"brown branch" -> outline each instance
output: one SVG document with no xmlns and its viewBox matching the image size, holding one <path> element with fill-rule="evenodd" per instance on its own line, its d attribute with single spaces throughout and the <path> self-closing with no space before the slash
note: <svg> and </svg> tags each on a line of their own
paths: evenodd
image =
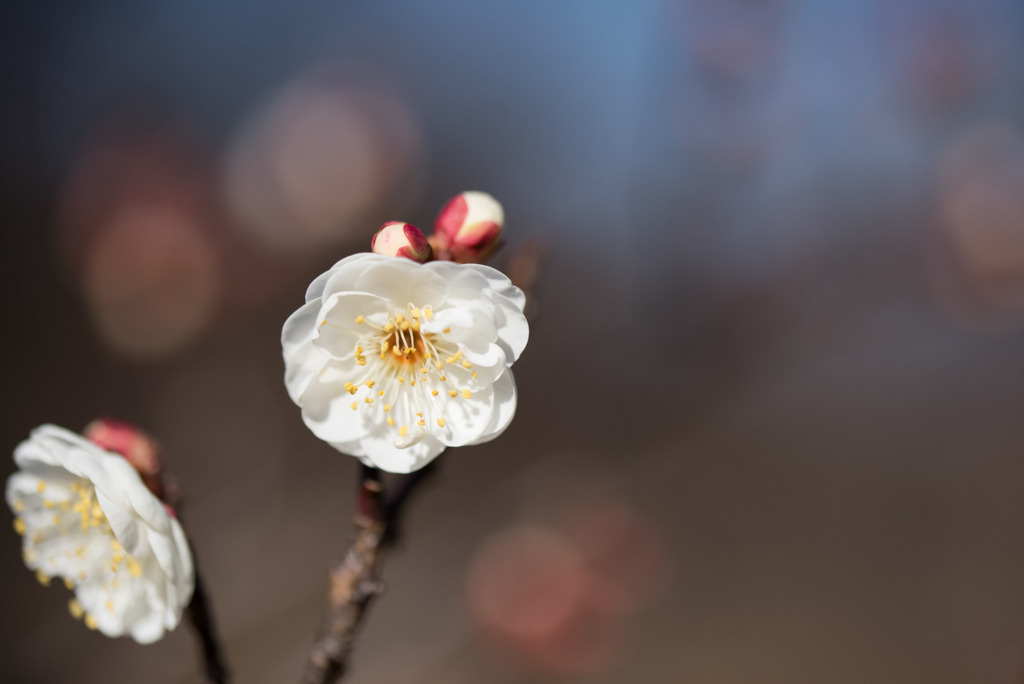
<svg viewBox="0 0 1024 684">
<path fill-rule="evenodd" d="M 195 574 L 195 587 L 192 599 L 186 610 L 186 614 L 195 633 L 201 650 L 205 668 L 205 681 L 209 684 L 225 684 L 228 680 L 228 671 L 221 654 L 214 620 L 207 599 L 204 583 L 197 567 Z M 193 550 L 193 559 L 195 554 Z"/>
<path fill-rule="evenodd" d="M 354 520 L 355 536 L 346 556 L 330 573 L 327 604 L 319 631 L 310 649 L 302 684 L 330 684 L 339 680 L 346 672 L 358 629 L 373 598 L 383 591 L 379 571 L 384 548 L 396 539 L 397 521 L 404 505 L 413 491 L 433 469 L 433 464 L 405 477 L 394 495 L 386 501 L 384 496 L 381 470 L 362 465 Z"/>
</svg>

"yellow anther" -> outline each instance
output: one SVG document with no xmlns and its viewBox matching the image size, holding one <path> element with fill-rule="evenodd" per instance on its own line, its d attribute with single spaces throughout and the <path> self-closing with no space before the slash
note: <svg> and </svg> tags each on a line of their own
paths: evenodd
<svg viewBox="0 0 1024 684">
<path fill-rule="evenodd" d="M 84 556 L 83 555 L 85 550 L 84 547 L 79 547 L 74 551 L 75 556 L 80 557 Z"/>
<path fill-rule="evenodd" d="M 344 387 L 345 391 L 347 391 L 351 392 L 354 386 L 352 382 L 345 382 Z"/>
<path fill-rule="evenodd" d="M 374 400 L 372 397 L 366 397 L 364 401 L 365 401 L 366 404 L 373 404 Z"/>
<path fill-rule="evenodd" d="M 113 551 L 121 551 L 122 547 L 120 543 L 116 538 L 110 541 L 110 546 Z"/>
<path fill-rule="evenodd" d="M 355 352 L 355 353 L 357 357 L 363 354 L 363 347 L 357 345 Z"/>
<path fill-rule="evenodd" d="M 79 570 L 78 575 L 80 581 L 84 581 L 86 578 L 86 574 L 84 570 Z"/>
<path fill-rule="evenodd" d="M 42 586 L 49 586 L 51 579 L 49 575 L 45 573 L 42 569 L 38 569 L 35 574 L 36 578 Z"/>
<path fill-rule="evenodd" d="M 385 404 L 383 408 L 383 409 L 385 412 L 389 412 L 391 408 L 391 404 Z"/>
<path fill-rule="evenodd" d="M 364 316 L 360 315 L 355 318 L 355 323 L 358 324 L 362 324 L 365 320 Z"/>
<path fill-rule="evenodd" d="M 74 619 L 79 619 L 83 616 L 84 612 L 83 608 L 81 604 L 78 600 L 73 598 L 69 601 L 68 606 L 69 612 Z"/>
<path fill-rule="evenodd" d="M 49 509 L 51 509 L 55 507 L 55 503 L 53 501 L 49 500 L 44 500 L 43 502 L 44 508 Z"/>
<path fill-rule="evenodd" d="M 361 357 L 357 357 L 356 361 L 359 366 L 365 366 L 367 362 L 365 356 L 359 356 Z"/>
<path fill-rule="evenodd" d="M 445 333 L 446 334 L 451 332 L 451 328 L 449 327 L 447 327 L 443 329 L 443 333 Z"/>
<path fill-rule="evenodd" d="M 448 393 L 450 397 L 454 398 L 458 396 L 458 392 L 456 390 L 452 390 L 448 392 Z"/>
<path fill-rule="evenodd" d="M 393 418 L 389 417 L 387 419 L 388 426 L 394 426 L 395 422 Z"/>
<path fill-rule="evenodd" d="M 426 375 L 427 374 L 429 369 L 426 367 L 422 367 L 420 370 L 422 374 Z"/>
<path fill-rule="evenodd" d="M 412 347 L 408 347 L 404 348 L 403 353 L 407 355 L 411 354 L 414 350 Z"/>
<path fill-rule="evenodd" d="M 411 325 L 412 330 L 418 332 L 420 331 L 420 322 L 418 321 L 414 321 Z"/>
<path fill-rule="evenodd" d="M 356 410 L 358 407 L 358 402 L 355 401 L 351 403 L 350 407 L 352 410 Z"/>
<path fill-rule="evenodd" d="M 25 510 L 25 505 L 23 500 L 19 499 L 15 499 L 12 503 L 12 507 L 15 512 L 21 512 Z"/>
<path fill-rule="evenodd" d="M 69 578 L 65 577 L 63 581 L 64 584 L 67 589 L 71 590 L 75 587 L 73 580 Z"/>
<path fill-rule="evenodd" d="M 396 344 L 391 349 L 393 355 L 399 358 L 402 354 L 400 347 Z"/>
<path fill-rule="evenodd" d="M 432 390 L 431 394 L 432 396 L 436 396 L 438 395 L 438 391 L 436 390 Z"/>
<path fill-rule="evenodd" d="M 137 577 L 141 576 L 142 572 L 141 566 L 135 558 L 128 557 L 127 565 L 129 572 L 132 577 Z"/>
<path fill-rule="evenodd" d="M 414 307 L 411 311 L 412 316 L 414 319 L 418 319 L 421 315 L 421 313 L 422 313 L 420 309 Z"/>
<path fill-rule="evenodd" d="M 375 382 L 374 380 L 370 380 L 366 382 L 366 387 L 371 389 L 375 386 Z"/>
<path fill-rule="evenodd" d="M 405 320 L 402 314 L 400 313 L 396 315 L 395 320 L 396 324 L 400 324 Z"/>
<path fill-rule="evenodd" d="M 96 619 L 93 615 L 89 614 L 85 616 L 84 624 L 91 630 L 96 630 L 98 627 L 98 623 Z"/>
<path fill-rule="evenodd" d="M 384 327 L 383 329 L 385 333 L 393 331 L 395 326 L 392 321 L 388 321 Z"/>
<path fill-rule="evenodd" d="M 468 369 L 472 367 L 472 363 L 467 360 L 463 359 L 461 364 L 464 368 Z"/>
<path fill-rule="evenodd" d="M 27 563 L 34 563 L 36 559 L 36 555 L 34 549 L 24 548 L 22 553 L 24 561 Z"/>
<path fill-rule="evenodd" d="M 422 418 L 423 417 L 423 413 L 421 412 L 416 412 L 415 415 Z"/>
<path fill-rule="evenodd" d="M 38 482 L 37 487 L 37 491 L 38 493 L 42 493 L 46 488 L 46 482 L 42 480 Z"/>
<path fill-rule="evenodd" d="M 385 393 L 384 390 L 379 390 L 377 394 L 378 394 L 379 397 L 383 397 Z"/>
<path fill-rule="evenodd" d="M 26 524 L 24 520 L 20 518 L 15 518 L 13 522 L 13 526 L 15 531 L 20 535 L 24 534 L 26 530 Z"/>
<path fill-rule="evenodd" d="M 467 399 L 470 399 L 472 395 L 471 394 L 470 390 L 466 389 L 462 389 L 462 396 Z"/>
<path fill-rule="evenodd" d="M 411 325 L 409 321 L 404 321 L 400 324 L 401 330 L 406 331 L 410 329 Z"/>
<path fill-rule="evenodd" d="M 404 377 L 400 377 L 402 376 L 398 377 L 398 382 L 400 383 L 404 383 Z"/>
<path fill-rule="evenodd" d="M 429 320 L 432 318 L 432 311 L 430 307 L 428 306 L 423 309 L 423 314 L 426 319 Z"/>
<path fill-rule="evenodd" d="M 446 419 L 443 417 L 437 419 L 437 423 L 438 427 L 442 428 L 445 427 Z"/>
<path fill-rule="evenodd" d="M 105 604 L 106 607 L 109 612 L 113 613 L 114 611 L 114 604 L 112 600 L 108 599 Z"/>
<path fill-rule="evenodd" d="M 402 425 L 399 429 L 399 437 L 403 437 L 407 434 L 408 430 L 408 426 Z"/>
<path fill-rule="evenodd" d="M 477 377 L 477 373 L 478 372 L 474 371 L 472 373 L 472 378 L 476 379 Z"/>
<path fill-rule="evenodd" d="M 415 378 L 410 380 L 410 385 L 413 386 L 415 386 L 416 382 Z"/>
<path fill-rule="evenodd" d="M 417 421 L 417 424 L 420 426 L 425 426 L 425 420 L 423 419 L 421 419 Z"/>
<path fill-rule="evenodd" d="M 446 380 L 446 376 L 442 375 L 441 374 L 440 378 L 439 378 L 441 382 L 445 382 Z"/>
</svg>

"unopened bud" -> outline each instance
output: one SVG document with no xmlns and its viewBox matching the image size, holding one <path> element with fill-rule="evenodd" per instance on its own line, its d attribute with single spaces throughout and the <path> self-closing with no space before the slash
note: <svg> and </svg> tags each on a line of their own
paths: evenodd
<svg viewBox="0 0 1024 684">
<path fill-rule="evenodd" d="M 501 204 L 486 192 L 466 191 L 451 199 L 442 209 L 435 223 L 435 231 L 431 238 L 431 242 L 439 258 L 464 263 L 479 263 L 487 259 L 499 245 L 504 222 L 504 213 Z"/>
<path fill-rule="evenodd" d="M 93 421 L 84 429 L 83 436 L 90 441 L 108 451 L 117 453 L 124 457 L 140 475 L 147 486 L 158 498 L 165 499 L 164 484 L 162 480 L 160 448 L 155 439 L 139 428 L 131 424 L 109 418 L 101 418 Z"/>
<path fill-rule="evenodd" d="M 392 221 L 384 224 L 374 236 L 371 242 L 371 250 L 375 253 L 389 256 L 404 257 L 420 263 L 430 260 L 432 255 L 431 247 L 425 235 L 417 228 L 411 224 L 397 221 Z"/>
</svg>

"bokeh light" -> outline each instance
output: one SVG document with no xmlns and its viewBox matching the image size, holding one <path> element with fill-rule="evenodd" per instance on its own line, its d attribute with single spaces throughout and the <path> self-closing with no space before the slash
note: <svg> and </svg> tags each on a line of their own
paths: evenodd
<svg viewBox="0 0 1024 684">
<path fill-rule="evenodd" d="M 351 237 L 364 240 L 372 212 L 383 206 L 396 213 L 415 202 L 420 152 L 420 132 L 409 106 L 389 77 L 381 70 L 353 64 L 317 66 L 296 78 L 250 116 L 232 143 L 226 162 L 225 191 L 231 216 L 242 233 L 268 248 L 313 249 Z"/>
</svg>

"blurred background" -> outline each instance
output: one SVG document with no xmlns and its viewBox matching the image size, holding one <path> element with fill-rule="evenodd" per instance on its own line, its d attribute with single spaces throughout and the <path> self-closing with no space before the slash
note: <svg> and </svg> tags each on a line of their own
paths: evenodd
<svg viewBox="0 0 1024 684">
<path fill-rule="evenodd" d="M 499 441 L 451 452 L 410 508 L 404 539 L 385 561 L 386 591 L 363 626 L 349 680 L 354 684 L 940 682 L 1024 682 L 1024 46 L 1024 6 L 1014 0 L 667 0 L 527 2 L 291 2 L 249 0 L 214 3 L 65 2 L 8 7 L 1 25 L 0 206 L 7 256 L 1 269 L 6 389 L 0 439 L 10 449 L 44 421 L 78 429 L 100 414 L 135 422 L 159 436 L 186 497 L 184 511 L 239 684 L 295 681 L 319 616 L 328 565 L 342 556 L 349 537 L 357 463 L 313 438 L 284 392 L 279 329 L 312 278 L 349 253 L 368 250 L 370 236 L 384 220 L 407 220 L 428 231 L 443 201 L 465 189 L 487 190 L 505 203 L 507 245 L 493 265 L 508 270 L 533 239 L 548 251 L 532 294 L 532 342 L 515 370 L 521 396 L 517 420 Z M 199 668 L 186 627 L 150 648 L 105 638 L 68 618 L 63 587 L 41 588 L 23 567 L 13 529 L 0 544 L 5 610 L 0 613 L 2 680 L 12 682 L 191 682 Z"/>
</svg>

